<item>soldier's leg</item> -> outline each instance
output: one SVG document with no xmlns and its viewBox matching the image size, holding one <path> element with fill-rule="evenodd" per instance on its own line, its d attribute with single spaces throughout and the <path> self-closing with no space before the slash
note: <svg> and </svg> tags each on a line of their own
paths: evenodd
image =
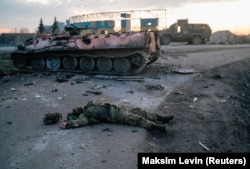
<svg viewBox="0 0 250 169">
<path fill-rule="evenodd" d="M 136 114 L 142 116 L 147 119 L 155 122 L 160 121 L 167 123 L 171 120 L 173 119 L 173 115 L 167 116 L 165 116 L 159 115 L 155 113 L 151 113 L 146 111 L 139 108 L 133 108 L 135 109 L 131 109 L 130 112 L 134 114 Z"/>
<path fill-rule="evenodd" d="M 157 114 L 153 113 L 150 113 L 146 111 L 141 109 L 142 108 L 134 108 L 129 111 L 129 112 L 143 117 L 151 121 L 157 122 Z"/>
<path fill-rule="evenodd" d="M 133 108 L 135 109 L 131 109 L 130 112 L 134 114 L 136 114 L 140 116 L 142 116 L 147 119 L 155 122 L 160 121 L 167 123 L 175 117 L 172 115 L 168 116 L 164 116 L 154 113 L 150 113 L 146 111 L 141 109 L 142 108 Z"/>
<path fill-rule="evenodd" d="M 165 116 L 157 115 L 157 120 L 167 123 L 171 120 L 172 120 L 174 116 L 173 115 L 167 116 Z"/>
<path fill-rule="evenodd" d="M 131 113 L 124 112 L 120 112 L 120 117 L 121 117 L 120 119 L 123 124 L 127 124 L 133 126 L 138 126 L 148 129 L 154 129 L 162 131 L 162 132 L 166 132 L 166 126 L 164 125 L 159 125 L 154 122 L 147 119 L 140 115 L 135 114 Z"/>
</svg>

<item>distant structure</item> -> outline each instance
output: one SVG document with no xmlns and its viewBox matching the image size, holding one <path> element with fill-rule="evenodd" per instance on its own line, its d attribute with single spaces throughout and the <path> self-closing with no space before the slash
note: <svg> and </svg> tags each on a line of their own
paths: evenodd
<svg viewBox="0 0 250 169">
<path fill-rule="evenodd" d="M 32 38 L 33 39 L 35 35 L 34 33 L 4 33 L 0 35 L 0 46 L 15 46 L 21 43 L 23 43 L 28 39 Z"/>
<path fill-rule="evenodd" d="M 117 32 L 117 33 L 130 32 L 134 32 L 150 30 L 153 31 L 162 30 L 166 28 L 166 9 L 156 9 L 154 10 L 134 10 L 130 11 L 108 12 L 98 13 L 79 15 L 70 17 L 66 22 L 66 29 L 78 29 L 81 35 L 96 34 L 108 33 L 112 33 Z"/>
<path fill-rule="evenodd" d="M 201 44 L 207 42 L 211 34 L 211 29 L 208 24 L 198 23 L 188 23 L 188 19 L 180 19 L 176 21 L 178 22 L 173 24 L 167 29 L 167 9 L 149 9 L 147 10 L 134 10 L 130 11 L 108 12 L 88 14 L 79 15 L 70 17 L 66 22 L 66 30 L 69 31 L 70 35 L 76 35 L 87 36 L 92 34 L 96 34 L 123 33 L 128 33 L 144 31 L 153 31 L 159 33 L 160 39 L 160 43 L 163 45 L 168 45 L 172 42 L 188 42 L 194 44 Z"/>
<path fill-rule="evenodd" d="M 237 36 L 228 30 L 224 30 L 222 31 L 218 31 L 213 33 L 210 38 L 210 43 L 213 44 L 234 44 L 238 43 L 237 38 Z"/>
<path fill-rule="evenodd" d="M 60 22 L 56 21 L 57 26 L 56 29 L 57 30 L 54 30 L 54 26 L 52 26 L 56 23 L 54 23 L 51 25 L 44 25 L 44 29 L 43 34 L 53 34 L 53 33 L 57 34 L 61 34 L 65 32 L 65 24 L 64 22 Z M 40 35 L 39 31 L 38 29 L 36 34 L 39 35 Z"/>
<path fill-rule="evenodd" d="M 39 36 L 39 32 L 38 29 L 36 33 L 2 33 L 0 36 L 0 47 L 3 46 L 17 46 L 19 44 L 24 44 L 27 39 L 33 39 L 37 36 Z M 56 21 L 57 25 L 56 30 L 52 30 L 54 29 L 53 26 L 56 23 L 54 23 L 51 25 L 45 25 L 43 26 L 44 28 L 43 34 L 53 34 L 53 31 L 56 34 L 61 34 L 65 32 L 65 24 L 64 22 L 60 22 Z"/>
</svg>

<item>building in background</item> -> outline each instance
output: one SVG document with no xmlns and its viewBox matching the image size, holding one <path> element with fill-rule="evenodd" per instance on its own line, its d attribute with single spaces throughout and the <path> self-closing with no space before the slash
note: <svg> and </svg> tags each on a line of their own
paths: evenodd
<svg viewBox="0 0 250 169">
<path fill-rule="evenodd" d="M 35 35 L 34 33 L 4 33 L 0 35 L 0 46 L 16 46 L 18 44 L 23 43 L 28 39 L 32 38 L 33 39 Z"/>
</svg>

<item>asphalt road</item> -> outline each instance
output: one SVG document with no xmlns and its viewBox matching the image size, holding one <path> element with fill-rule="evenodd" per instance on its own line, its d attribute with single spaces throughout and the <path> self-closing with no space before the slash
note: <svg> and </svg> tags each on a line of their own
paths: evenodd
<svg viewBox="0 0 250 169">
<path fill-rule="evenodd" d="M 47 126 L 41 123 L 45 113 L 60 112 L 63 114 L 63 119 L 66 119 L 66 114 L 76 107 L 83 106 L 90 100 L 96 100 L 103 103 L 107 102 L 120 106 L 135 107 L 139 107 L 148 111 L 154 112 L 169 94 L 178 86 L 183 85 L 191 78 L 203 71 L 218 67 L 222 65 L 249 58 L 250 45 L 206 46 L 201 45 L 199 46 L 185 45 L 187 46 L 163 46 L 164 55 L 140 74 L 124 81 L 118 81 L 116 76 L 106 76 L 98 75 L 89 76 L 77 74 L 67 82 L 61 83 L 57 82 L 55 73 L 48 76 L 41 73 L 23 74 L 12 76 L 7 76 L 0 80 L 0 147 L 1 151 L 0 156 L 0 160 L 1 168 L 12 169 L 21 168 L 48 168 L 52 169 L 65 168 L 84 168 L 88 169 L 99 168 L 110 168 L 133 169 L 137 168 L 137 153 L 146 151 L 148 144 L 146 137 L 148 131 L 141 128 L 121 125 L 103 124 L 76 129 L 68 130 L 59 130 L 59 124 Z M 173 71 L 177 69 L 191 69 L 198 73 L 186 74 L 180 74 Z M 148 85 L 155 86 L 160 85 L 162 90 L 150 90 L 145 87 Z M 103 93 L 98 95 L 86 91 L 98 91 Z M 83 80 L 83 83 L 77 83 L 77 79 Z M 99 89 L 95 90 L 96 85 Z"/>
</svg>

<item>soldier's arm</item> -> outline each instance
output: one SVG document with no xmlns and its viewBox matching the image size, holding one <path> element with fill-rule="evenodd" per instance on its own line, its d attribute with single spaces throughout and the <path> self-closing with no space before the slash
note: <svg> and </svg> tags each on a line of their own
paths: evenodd
<svg viewBox="0 0 250 169">
<path fill-rule="evenodd" d="M 63 122 L 61 125 L 61 127 L 62 129 L 67 128 L 76 128 L 85 126 L 89 124 L 89 122 L 87 118 L 83 112 L 79 117 L 78 119 L 72 120 L 68 120 L 67 122 Z"/>
</svg>

